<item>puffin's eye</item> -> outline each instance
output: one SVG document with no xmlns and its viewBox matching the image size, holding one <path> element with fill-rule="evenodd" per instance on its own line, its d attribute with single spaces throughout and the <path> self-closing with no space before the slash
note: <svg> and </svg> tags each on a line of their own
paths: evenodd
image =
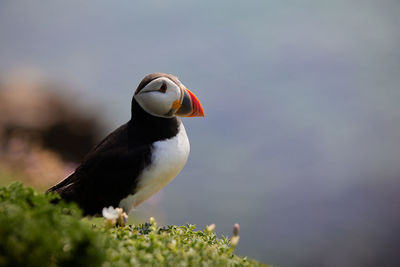
<svg viewBox="0 0 400 267">
<path fill-rule="evenodd" d="M 160 88 L 159 91 L 163 93 L 166 93 L 167 89 L 167 85 L 164 83 L 163 83 Z"/>
</svg>

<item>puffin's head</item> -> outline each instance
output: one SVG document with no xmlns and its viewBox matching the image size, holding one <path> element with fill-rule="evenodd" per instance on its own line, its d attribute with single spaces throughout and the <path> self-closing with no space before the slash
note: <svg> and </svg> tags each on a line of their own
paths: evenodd
<svg viewBox="0 0 400 267">
<path fill-rule="evenodd" d="M 171 118 L 175 116 L 187 117 L 204 116 L 204 111 L 197 97 L 190 91 L 174 76 L 170 74 L 160 73 L 154 73 L 148 75 L 142 80 L 134 94 L 134 98 L 143 110 L 154 116 L 167 118 Z"/>
</svg>

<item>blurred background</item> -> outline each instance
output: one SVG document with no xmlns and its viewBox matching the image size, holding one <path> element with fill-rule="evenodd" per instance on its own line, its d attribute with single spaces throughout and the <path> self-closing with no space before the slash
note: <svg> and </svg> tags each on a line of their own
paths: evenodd
<svg viewBox="0 0 400 267">
<path fill-rule="evenodd" d="M 144 204 L 132 215 L 142 222 L 153 216 L 162 224 L 197 224 L 199 228 L 215 222 L 217 234 L 231 235 L 233 223 L 240 223 L 242 236 L 236 253 L 279 266 L 396 266 L 400 250 L 400 30 L 400 2 L 395 0 L 371 1 L 344 0 L 332 1 L 142 1 L 24 1 L 0 1 L 0 184 L 5 185 L 16 179 L 42 190 L 61 179 L 74 169 L 84 154 L 105 135 L 130 118 L 130 99 L 140 80 L 148 73 L 159 71 L 174 74 L 200 98 L 206 113 L 206 118 L 183 119 L 192 145 L 191 154 L 185 168 L 171 184 Z"/>
</svg>

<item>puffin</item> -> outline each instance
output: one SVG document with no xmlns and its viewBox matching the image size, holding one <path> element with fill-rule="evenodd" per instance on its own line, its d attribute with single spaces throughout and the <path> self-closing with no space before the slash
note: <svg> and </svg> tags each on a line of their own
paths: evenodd
<svg viewBox="0 0 400 267">
<path fill-rule="evenodd" d="M 131 103 L 131 117 L 129 121 L 118 128 L 106 137 L 85 156 L 75 171 L 60 182 L 47 190 L 46 192 L 57 192 L 66 202 L 76 202 L 83 211 L 84 215 L 94 215 L 101 214 L 102 209 L 109 206 L 122 208 L 124 212 L 128 213 L 164 187 L 176 177 L 183 168 L 188 158 L 190 146 L 183 122 L 177 117 L 204 117 L 204 110 L 197 97 L 178 80 L 174 75 L 163 73 L 153 73 L 144 77 L 134 93 Z"/>
</svg>

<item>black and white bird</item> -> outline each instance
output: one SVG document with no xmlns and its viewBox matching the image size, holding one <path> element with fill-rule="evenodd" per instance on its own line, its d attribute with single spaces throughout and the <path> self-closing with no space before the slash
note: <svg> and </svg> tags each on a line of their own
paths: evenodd
<svg viewBox="0 0 400 267">
<path fill-rule="evenodd" d="M 131 112 L 131 119 L 109 135 L 84 157 L 82 162 L 73 173 L 56 185 L 50 188 L 47 192 L 58 192 L 65 201 L 74 201 L 89 215 L 100 213 L 104 207 L 120 207 L 127 213 L 164 187 L 177 176 L 184 166 L 188 158 L 190 147 L 184 126 L 177 116 L 186 117 L 204 116 L 204 111 L 197 97 L 191 92 L 173 75 L 162 73 L 153 73 L 145 77 L 138 86 L 132 99 Z"/>
</svg>

